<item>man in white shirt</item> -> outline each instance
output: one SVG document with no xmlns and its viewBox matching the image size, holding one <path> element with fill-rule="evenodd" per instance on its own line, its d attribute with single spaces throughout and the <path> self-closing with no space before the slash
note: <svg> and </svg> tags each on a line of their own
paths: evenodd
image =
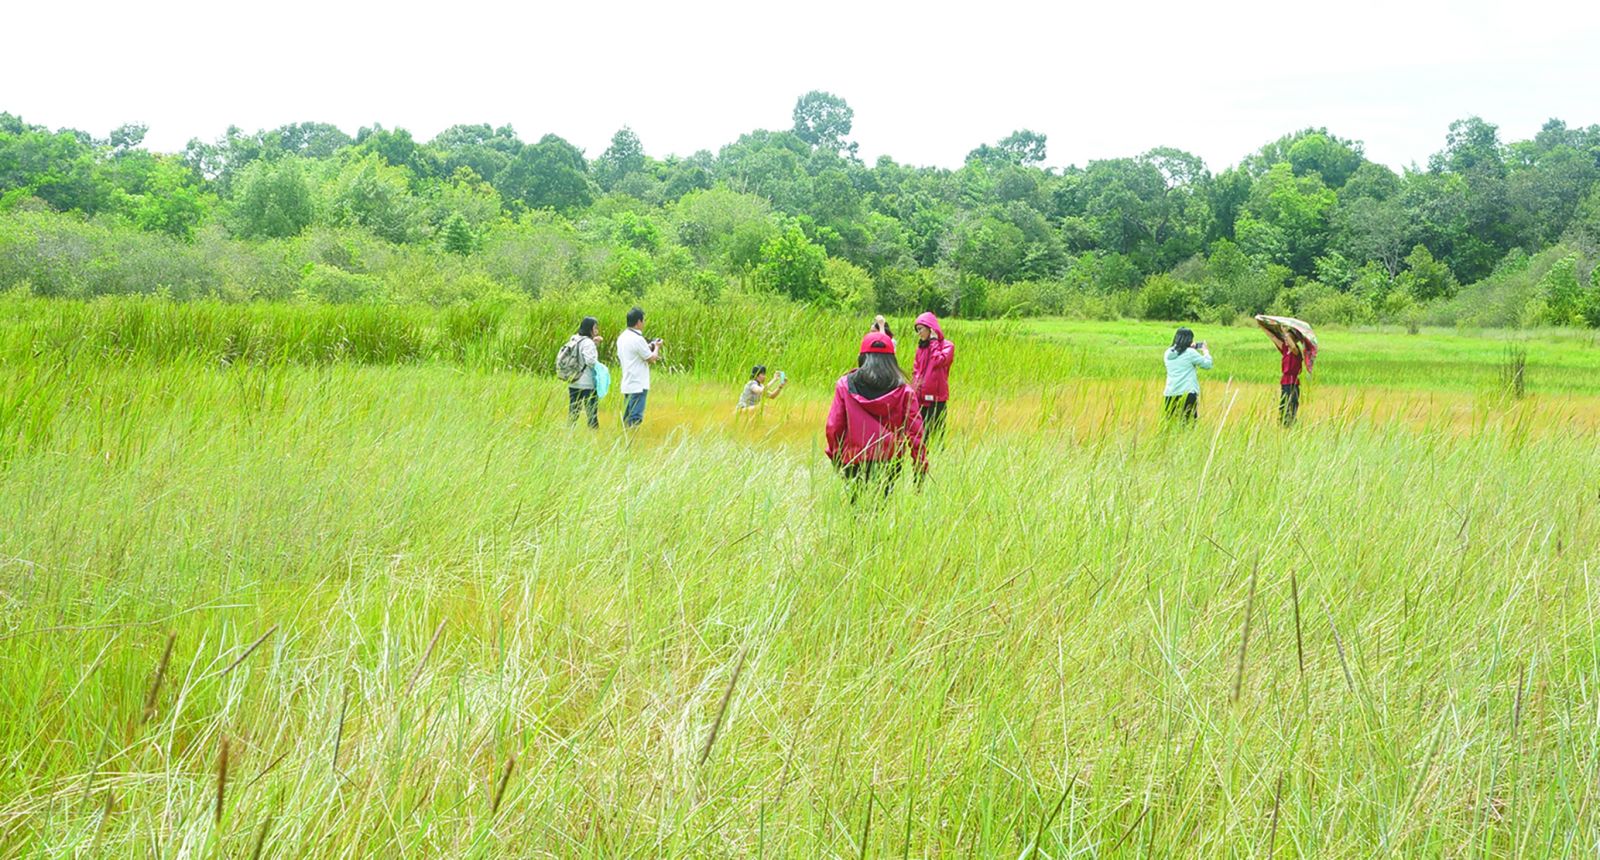
<svg viewBox="0 0 1600 860">
<path fill-rule="evenodd" d="M 627 328 L 617 339 L 617 349 L 622 373 L 620 387 L 624 402 L 622 422 L 625 428 L 636 427 L 642 422 L 650 383 L 650 365 L 661 359 L 662 339 L 647 341 L 642 334 L 645 313 L 640 307 L 633 307 L 626 316 Z"/>
</svg>

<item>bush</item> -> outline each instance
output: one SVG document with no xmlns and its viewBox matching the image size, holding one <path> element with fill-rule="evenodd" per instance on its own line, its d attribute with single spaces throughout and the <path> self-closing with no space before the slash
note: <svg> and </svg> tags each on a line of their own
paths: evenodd
<svg viewBox="0 0 1600 860">
<path fill-rule="evenodd" d="M 864 313 L 874 308 L 875 292 L 873 281 L 866 271 L 842 259 L 830 258 L 825 261 L 822 279 L 829 305 L 855 313 Z"/>
<path fill-rule="evenodd" d="M 1370 324 L 1377 318 L 1370 303 L 1351 293 L 1333 291 L 1328 294 L 1322 294 L 1303 304 L 1299 313 L 1299 317 L 1312 324 L 1334 324 L 1351 325 Z"/>
<path fill-rule="evenodd" d="M 309 263 L 302 272 L 299 293 L 302 298 L 333 303 L 352 303 L 370 301 L 381 296 L 382 290 L 378 280 L 368 275 L 352 273 L 339 268 L 319 263 Z"/>
<path fill-rule="evenodd" d="M 604 284 L 617 295 L 632 298 L 642 297 L 646 290 L 656 279 L 655 266 L 647 254 L 629 247 L 623 247 L 614 250 L 606 266 L 603 278 Z"/>
<path fill-rule="evenodd" d="M 1149 277 L 1140 291 L 1139 317 L 1149 320 L 1183 321 L 1197 319 L 1203 305 L 1198 285 L 1182 282 L 1163 274 Z"/>
</svg>

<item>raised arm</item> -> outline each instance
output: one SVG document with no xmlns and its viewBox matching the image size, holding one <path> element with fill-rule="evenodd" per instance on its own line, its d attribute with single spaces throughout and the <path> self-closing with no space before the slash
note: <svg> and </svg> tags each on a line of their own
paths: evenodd
<svg viewBox="0 0 1600 860">
<path fill-rule="evenodd" d="M 1279 326 L 1275 323 L 1270 323 L 1265 320 L 1257 319 L 1257 323 L 1268 335 L 1281 353 L 1287 352 L 1288 347 L 1284 334 L 1280 331 Z"/>
</svg>

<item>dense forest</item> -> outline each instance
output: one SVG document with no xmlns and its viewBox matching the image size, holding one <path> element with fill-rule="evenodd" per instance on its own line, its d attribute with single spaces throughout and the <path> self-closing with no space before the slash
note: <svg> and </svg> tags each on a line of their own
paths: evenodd
<svg viewBox="0 0 1600 860">
<path fill-rule="evenodd" d="M 1363 144 L 1319 128 L 1286 134 L 1217 173 L 1191 153 L 1169 148 L 1063 168 L 1046 167 L 1047 137 L 1025 129 L 974 148 L 960 169 L 906 166 L 886 156 L 865 164 L 851 138 L 853 111 L 841 97 L 816 91 L 798 98 L 789 130 L 755 130 L 713 152 L 654 158 L 626 127 L 593 159 L 554 133 L 526 143 L 510 126 L 457 125 L 424 143 L 402 128 L 363 127 L 353 137 L 329 124 L 303 123 L 250 133 L 232 127 L 215 142 L 192 140 L 181 154 L 142 149 L 145 126 L 124 125 L 103 138 L 72 129 L 52 131 L 0 112 L 0 289 L 63 297 L 145 293 L 187 298 L 446 303 L 515 297 L 606 295 L 713 303 L 741 295 L 773 295 L 860 311 L 933 310 L 970 317 L 1046 314 L 1233 322 L 1245 313 L 1288 312 L 1319 322 L 1515 326 L 1600 324 L 1600 125 L 1577 129 L 1551 119 L 1532 140 L 1504 142 L 1495 126 L 1477 117 L 1454 121 L 1436 155 L 1399 173 L 1363 157 Z"/>
</svg>

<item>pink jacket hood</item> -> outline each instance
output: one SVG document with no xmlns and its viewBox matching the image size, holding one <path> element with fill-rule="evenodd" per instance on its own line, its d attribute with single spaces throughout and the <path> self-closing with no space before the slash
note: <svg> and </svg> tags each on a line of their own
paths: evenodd
<svg viewBox="0 0 1600 860">
<path fill-rule="evenodd" d="M 926 456 L 923 437 L 923 424 L 915 395 L 909 386 L 900 386 L 877 398 L 869 399 L 850 390 L 851 371 L 837 381 L 825 428 L 828 457 L 838 465 L 870 461 L 887 461 L 909 454 L 920 470 L 926 471 Z"/>
<path fill-rule="evenodd" d="M 916 318 L 915 323 L 932 329 L 933 335 L 926 347 L 918 343 L 913 364 L 913 379 L 919 402 L 946 402 L 949 398 L 949 373 L 953 364 L 954 344 L 946 338 L 936 316 L 931 313 L 924 313 Z"/>
</svg>

